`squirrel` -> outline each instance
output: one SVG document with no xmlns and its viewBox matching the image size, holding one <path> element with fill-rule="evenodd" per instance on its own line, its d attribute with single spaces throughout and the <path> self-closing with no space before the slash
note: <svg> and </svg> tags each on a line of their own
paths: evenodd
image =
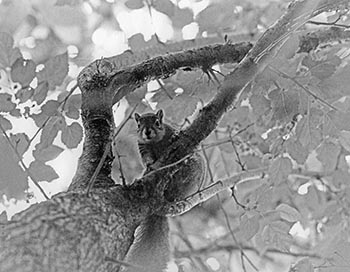
<svg viewBox="0 0 350 272">
<path fill-rule="evenodd" d="M 127 267 L 124 271 L 131 272 L 159 272 L 164 271 L 170 258 L 169 233 L 169 226 L 167 217 L 154 214 L 148 217 L 140 225 L 136 233 L 135 239 L 127 255 L 126 261 L 134 266 Z M 138 135 L 138 146 L 142 161 L 146 169 L 144 175 L 158 168 L 155 166 L 157 161 L 164 153 L 171 144 L 178 138 L 179 132 L 173 127 L 163 122 L 163 112 L 160 108 L 156 113 L 148 113 L 141 115 L 136 112 L 134 116 L 138 127 L 137 131 Z M 178 170 L 172 176 L 171 182 L 167 187 L 164 193 L 164 197 L 170 202 L 183 198 L 199 190 L 205 177 L 205 171 L 206 167 L 203 159 L 199 154 L 194 153 L 187 159 L 179 163 Z M 165 165 L 160 165 L 159 168 Z"/>
</svg>

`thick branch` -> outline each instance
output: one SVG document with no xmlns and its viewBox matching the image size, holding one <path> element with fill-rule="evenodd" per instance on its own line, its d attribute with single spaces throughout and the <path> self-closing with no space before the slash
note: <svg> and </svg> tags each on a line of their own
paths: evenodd
<svg viewBox="0 0 350 272">
<path fill-rule="evenodd" d="M 223 45 L 213 45 L 187 51 L 170 54 L 163 56 L 156 57 L 152 59 L 144 61 L 140 64 L 125 68 L 121 70 L 114 67 L 120 67 L 120 63 L 111 62 L 115 59 L 107 59 L 99 60 L 82 71 L 78 78 L 80 87 L 90 89 L 92 85 L 100 79 L 102 73 L 106 79 L 107 92 L 114 94 L 113 104 L 117 102 L 127 94 L 151 80 L 168 77 L 175 73 L 177 69 L 186 68 L 196 68 L 207 69 L 216 64 L 230 63 L 239 62 L 252 47 L 251 43 L 246 43 L 233 44 L 227 43 Z"/>
<path fill-rule="evenodd" d="M 116 271 L 120 265 L 107 261 L 107 257 L 122 261 L 133 239 L 133 233 L 139 221 L 143 219 L 136 216 L 148 213 L 141 207 L 135 207 L 128 201 L 120 187 L 106 190 L 96 190 L 88 197 L 84 192 L 64 193 L 48 201 L 34 205 L 25 211 L 14 216 L 12 220 L 5 224 L 0 224 L 0 263 L 1 271 L 23 272 L 72 271 L 100 272 Z M 134 214 L 139 209 L 144 213 Z"/>
<path fill-rule="evenodd" d="M 265 68 L 279 49 L 287 39 L 291 33 L 307 22 L 312 16 L 317 14 L 328 7 L 334 7 L 334 1 L 294 1 L 289 7 L 287 11 L 272 27 L 267 30 L 233 72 L 226 76 L 224 81 L 217 94 L 209 104 L 202 109 L 197 117 L 192 124 L 181 135 L 178 141 L 174 143 L 165 156 L 160 161 L 160 165 L 164 165 L 164 162 L 174 162 L 194 151 L 198 144 L 203 140 L 214 130 L 222 116 L 232 104 L 243 88 L 255 77 L 257 73 Z M 337 3 L 345 3 L 349 5 L 348 1 L 342 1 L 338 0 Z"/>
<path fill-rule="evenodd" d="M 227 189 L 235 186 L 239 182 L 241 182 L 253 179 L 257 179 L 265 177 L 268 169 L 267 167 L 263 168 L 242 172 L 237 174 L 224 180 L 220 180 L 212 184 L 206 188 L 186 198 L 175 203 L 170 203 L 164 206 L 160 209 L 159 214 L 163 214 L 169 216 L 174 216 L 182 214 L 188 211 L 197 205 L 209 199 L 214 196 L 218 193 Z"/>
</svg>

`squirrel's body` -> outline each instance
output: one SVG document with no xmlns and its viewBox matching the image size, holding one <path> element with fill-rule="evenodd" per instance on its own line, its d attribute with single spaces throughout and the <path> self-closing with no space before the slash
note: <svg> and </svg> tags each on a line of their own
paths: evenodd
<svg viewBox="0 0 350 272">
<path fill-rule="evenodd" d="M 124 271 L 131 272 L 159 272 L 164 271 L 169 260 L 170 251 L 169 248 L 169 230 L 168 221 L 166 217 L 153 214 L 140 224 L 135 240 L 128 253 L 127 262 L 139 267 L 127 267 Z M 138 127 L 138 141 L 139 149 L 143 163 L 146 168 L 145 174 L 165 165 L 157 163 L 158 159 L 162 157 L 171 144 L 177 139 L 178 131 L 174 128 L 167 124 L 163 123 L 163 111 L 159 110 L 156 114 L 152 113 L 146 113 L 141 116 L 136 113 L 135 117 Z M 169 202 L 183 198 L 197 191 L 201 185 L 204 178 L 205 166 L 204 162 L 201 156 L 196 153 L 180 163 L 176 171 L 172 173 L 172 178 L 164 192 L 164 196 Z"/>
<path fill-rule="evenodd" d="M 155 163 L 164 153 L 164 152 L 170 145 L 175 139 L 178 132 L 176 129 L 167 124 L 163 123 L 163 113 L 160 109 L 156 114 L 151 113 L 147 113 L 141 116 L 136 113 L 135 118 L 138 125 L 138 143 L 139 149 L 143 163 L 146 167 L 146 172 L 152 170 Z"/>
</svg>

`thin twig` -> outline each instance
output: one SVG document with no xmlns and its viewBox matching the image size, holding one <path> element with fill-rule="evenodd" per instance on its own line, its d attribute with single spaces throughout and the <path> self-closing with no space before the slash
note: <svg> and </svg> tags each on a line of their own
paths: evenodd
<svg viewBox="0 0 350 272">
<path fill-rule="evenodd" d="M 39 133 L 46 125 L 50 120 L 52 117 L 53 116 L 48 116 L 44 122 L 38 129 L 32 137 L 28 142 L 27 147 L 28 148 Z M 78 84 L 77 84 L 73 86 L 66 98 L 59 103 L 59 106 L 61 106 L 63 105 L 63 108 L 65 104 L 68 99 L 73 93 L 77 88 L 78 86 Z"/>
<path fill-rule="evenodd" d="M 89 195 L 90 191 L 92 188 L 95 182 L 96 178 L 100 171 L 104 163 L 107 156 L 110 151 L 111 146 L 111 142 L 109 142 L 105 145 L 105 149 L 103 154 L 100 160 L 98 165 L 95 170 L 88 183 L 88 185 L 86 194 Z"/>
<path fill-rule="evenodd" d="M 240 167 L 243 172 L 244 170 L 245 172 L 246 168 L 240 157 L 240 154 L 238 152 L 236 147 L 232 136 L 230 132 L 229 136 L 231 145 L 232 145 L 234 151 L 237 158 L 236 161 L 237 163 Z"/>
<path fill-rule="evenodd" d="M 167 90 L 162 82 L 158 79 L 156 79 L 156 80 L 159 85 L 161 89 L 162 90 L 163 90 L 168 97 L 168 98 L 172 100 L 173 98 Z"/>
<path fill-rule="evenodd" d="M 168 164 L 164 166 L 151 171 L 144 175 L 143 176 L 142 178 L 145 178 L 154 174 L 159 171 L 164 170 L 164 169 L 172 167 L 182 162 L 191 156 L 193 155 L 191 154 L 188 155 L 177 161 L 173 163 Z"/>
<path fill-rule="evenodd" d="M 230 138 L 233 138 L 237 136 L 245 131 L 255 123 L 250 123 L 245 127 L 238 131 L 233 135 L 230 135 L 230 137 L 223 139 L 217 141 L 213 143 L 205 144 L 202 145 L 204 149 L 212 148 L 213 147 L 227 143 L 229 143 L 233 140 Z"/>
<path fill-rule="evenodd" d="M 271 66 L 268 66 L 270 70 L 283 77 L 284 78 L 291 80 L 293 82 L 299 87 L 303 90 L 308 94 L 316 99 L 316 101 L 319 101 L 323 103 L 323 104 L 336 111 L 340 111 L 323 99 L 319 97 L 313 93 L 308 89 L 305 87 L 295 79 L 291 77 L 287 74 L 283 72 L 278 70 L 270 65 Z"/>
<path fill-rule="evenodd" d="M 68 99 L 74 92 L 78 87 L 78 84 L 77 84 L 73 86 L 66 97 L 65 97 L 63 101 L 60 102 L 60 107 L 62 104 L 61 110 L 62 112 L 64 108 L 66 103 L 68 100 Z"/>
<path fill-rule="evenodd" d="M 121 161 L 121 157 L 122 157 L 118 152 L 116 146 L 115 148 L 115 152 L 117 156 L 119 165 L 120 177 L 122 181 L 122 183 L 125 187 L 127 185 L 126 182 L 125 176 L 124 175 Z"/>
<path fill-rule="evenodd" d="M 223 213 L 225 218 L 226 224 L 228 228 L 232 238 L 239 248 L 241 253 L 242 257 L 244 257 L 248 262 L 254 269 L 254 270 L 259 271 L 258 269 L 250 259 L 245 253 L 241 245 L 238 241 L 231 227 L 231 225 L 227 214 L 221 203 L 220 197 L 217 193 L 216 197 L 217 197 L 220 204 L 219 206 Z M 244 263 L 242 258 L 242 266 L 243 270 L 245 268 Z"/>
<path fill-rule="evenodd" d="M 316 25 L 320 25 L 331 26 L 337 27 L 346 28 L 346 29 L 350 27 L 350 26 L 342 24 L 337 24 L 337 23 L 342 17 L 340 14 L 337 19 L 332 22 L 319 22 L 310 20 L 306 23 L 308 23 Z"/>
<path fill-rule="evenodd" d="M 43 189 L 36 180 L 32 174 L 29 169 L 25 164 L 22 159 L 22 157 L 18 152 L 17 148 L 13 145 L 5 130 L 4 129 L 0 123 L 0 128 L 4 136 L 15 153 L 23 168 L 28 177 L 30 177 L 33 182 L 35 185 L 48 201 L 50 199 L 47 195 Z"/>
<path fill-rule="evenodd" d="M 189 249 L 191 251 L 195 251 L 194 247 L 192 245 L 191 241 L 186 237 L 185 232 L 181 223 L 180 220 L 174 220 L 178 229 L 178 232 L 176 233 L 180 238 L 186 245 Z M 193 262 L 198 262 L 198 263 L 201 267 L 201 271 L 209 271 L 207 266 L 202 259 L 198 256 L 192 255 L 194 256 L 189 258 L 192 259 Z"/>
<path fill-rule="evenodd" d="M 131 120 L 132 118 L 132 116 L 138 106 L 138 104 L 136 104 L 132 109 L 130 113 L 128 115 L 124 120 L 120 126 L 119 126 L 117 131 L 115 132 L 113 136 L 113 140 L 115 140 L 117 136 L 126 124 L 130 118 Z"/>
<path fill-rule="evenodd" d="M 189 251 L 177 251 L 174 257 L 182 258 L 187 257 L 187 258 L 193 255 L 197 255 L 197 256 L 205 254 L 210 254 L 219 251 L 229 251 L 240 250 L 239 246 L 231 244 L 227 245 L 218 245 L 215 241 L 215 244 L 212 243 L 205 247 L 199 248 Z M 251 246 L 242 246 L 244 251 L 249 251 L 253 252 L 258 255 L 267 258 L 271 261 L 273 260 L 267 257 L 268 254 L 276 254 L 294 257 L 300 258 L 301 257 L 307 257 L 316 259 L 320 260 L 324 258 L 319 255 L 307 252 L 292 252 L 282 251 L 277 249 L 271 248 L 266 249 L 262 255 L 255 247 Z"/>
<path fill-rule="evenodd" d="M 137 265 L 122 261 L 118 260 L 115 259 L 107 256 L 105 257 L 105 261 L 112 262 L 120 265 L 124 267 L 142 268 L 142 267 Z"/>
<path fill-rule="evenodd" d="M 213 183 L 214 181 L 214 176 L 211 169 L 208 156 L 207 155 L 204 149 L 203 148 L 203 144 L 201 144 L 201 149 L 204 156 L 205 162 L 207 167 L 206 168 L 207 172 L 208 171 L 210 178 L 210 183 Z M 202 188 L 203 182 L 205 182 L 205 181 L 203 178 L 199 187 L 200 188 Z M 206 173 L 202 173 L 205 175 L 206 177 Z"/>
</svg>

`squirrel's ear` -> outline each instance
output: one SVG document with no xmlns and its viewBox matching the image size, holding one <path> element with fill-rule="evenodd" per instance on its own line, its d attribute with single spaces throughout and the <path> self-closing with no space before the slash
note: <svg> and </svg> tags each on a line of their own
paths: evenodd
<svg viewBox="0 0 350 272">
<path fill-rule="evenodd" d="M 136 122 L 140 122 L 139 121 L 141 117 L 138 113 L 135 113 L 134 115 Z"/>
<path fill-rule="evenodd" d="M 159 120 L 162 120 L 163 116 L 163 110 L 161 109 L 156 112 L 156 116 L 157 116 Z"/>
</svg>

